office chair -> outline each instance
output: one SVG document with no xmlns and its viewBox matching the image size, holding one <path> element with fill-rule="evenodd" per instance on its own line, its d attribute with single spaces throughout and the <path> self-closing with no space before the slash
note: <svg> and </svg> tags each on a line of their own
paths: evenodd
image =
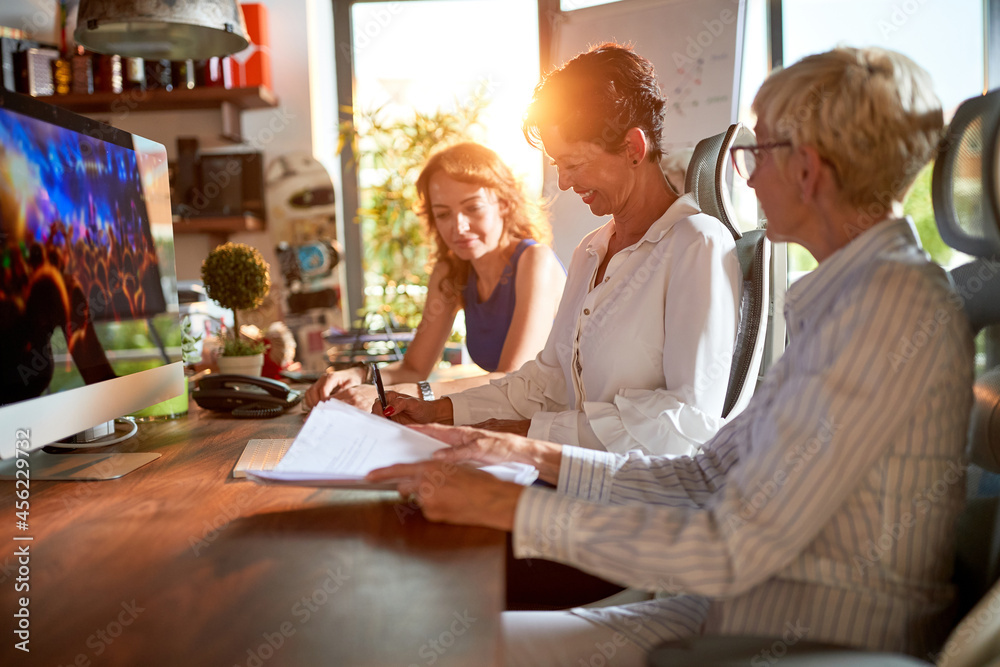
<svg viewBox="0 0 1000 667">
<path fill-rule="evenodd" d="M 958 590 L 958 609 L 963 615 L 932 663 L 902 655 L 864 651 L 803 641 L 790 645 L 778 637 L 704 636 L 663 644 L 649 654 L 648 663 L 651 667 L 731 667 L 764 664 L 774 646 L 782 647 L 781 667 L 829 667 L 847 664 L 892 667 L 910 665 L 949 667 L 1000 667 L 1000 521 L 995 474 L 1000 472 L 1000 365 L 981 375 L 975 384 L 968 445 L 970 497 L 959 522 L 954 582 Z M 976 259 L 950 272 L 974 332 L 1000 321 L 1000 182 L 997 178 L 1000 156 L 1000 90 L 964 102 L 957 110 L 937 158 L 932 177 L 932 196 L 936 220 L 944 242 Z M 989 478 L 994 482 L 993 497 L 980 496 Z"/>
<path fill-rule="evenodd" d="M 702 140 L 696 145 L 686 173 L 685 190 L 695 196 L 702 211 L 719 219 L 734 237 L 743 276 L 739 321 L 727 392 L 722 417 L 734 416 L 746 407 L 755 389 L 763 356 L 770 295 L 769 273 L 770 245 L 766 238 L 764 229 L 755 229 L 741 233 L 735 223 L 736 217 L 726 181 L 726 168 L 730 161 L 729 150 L 738 141 L 753 142 L 753 132 L 739 122 L 730 126 L 727 131 Z"/>
<path fill-rule="evenodd" d="M 726 417 L 734 416 L 746 407 L 755 389 L 763 356 L 770 295 L 769 273 L 770 245 L 765 236 L 766 229 L 756 229 L 745 232 L 739 232 L 726 178 L 726 169 L 730 162 L 729 150 L 737 140 L 753 142 L 754 134 L 741 123 L 736 123 L 720 134 L 701 140 L 692 152 L 684 178 L 684 192 L 693 194 L 703 212 L 720 220 L 734 237 L 743 279 L 738 327 L 722 415 Z M 629 588 L 610 597 L 584 605 L 586 607 L 604 607 L 646 600 L 652 597 L 648 592 Z"/>
</svg>

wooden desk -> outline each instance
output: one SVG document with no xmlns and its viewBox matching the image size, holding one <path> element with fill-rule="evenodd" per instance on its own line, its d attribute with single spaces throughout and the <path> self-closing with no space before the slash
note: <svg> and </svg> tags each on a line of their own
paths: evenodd
<svg viewBox="0 0 1000 667">
<path fill-rule="evenodd" d="M 232 468 L 248 439 L 293 437 L 303 421 L 300 413 L 269 420 L 238 420 L 192 407 L 192 414 L 175 421 L 140 425 L 139 434 L 117 450 L 160 452 L 163 457 L 117 480 L 94 482 L 33 482 L 30 489 L 30 531 L 15 531 L 14 482 L 0 482 L 5 539 L 0 559 L 0 609 L 4 617 L 0 665 L 92 665 L 333 666 L 487 665 L 499 663 L 499 614 L 503 605 L 504 536 L 498 532 L 430 524 L 389 493 L 263 486 L 230 477 Z M 12 615 L 21 596 L 30 596 L 30 655 L 16 650 Z M 15 593 L 17 546 L 30 543 L 30 593 Z M 13 542 L 13 535 L 33 535 L 34 542 Z"/>
</svg>

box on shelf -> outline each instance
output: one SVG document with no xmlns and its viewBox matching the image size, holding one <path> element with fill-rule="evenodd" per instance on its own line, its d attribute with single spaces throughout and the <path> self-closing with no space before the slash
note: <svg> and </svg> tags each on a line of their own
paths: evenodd
<svg viewBox="0 0 1000 667">
<path fill-rule="evenodd" d="M 251 87 L 260 86 L 271 88 L 271 69 L 267 15 L 267 9 L 265 5 L 257 3 L 241 4 L 247 28 L 250 44 L 246 49 L 232 56 L 234 64 L 234 85 L 238 87 Z"/>
</svg>

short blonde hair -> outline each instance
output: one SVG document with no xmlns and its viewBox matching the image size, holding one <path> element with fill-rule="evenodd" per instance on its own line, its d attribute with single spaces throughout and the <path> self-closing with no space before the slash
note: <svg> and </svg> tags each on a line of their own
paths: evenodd
<svg viewBox="0 0 1000 667">
<path fill-rule="evenodd" d="M 848 204 L 860 209 L 876 204 L 883 208 L 891 201 L 901 201 L 920 170 L 934 154 L 942 135 L 943 117 L 940 101 L 933 92 L 929 74 L 906 56 L 886 49 L 840 47 L 827 52 L 810 56 L 770 76 L 761 87 L 753 102 L 753 111 L 770 131 L 774 141 L 789 140 L 795 146 L 810 145 L 833 167 L 843 196 Z M 783 151 L 773 154 L 780 162 Z"/>
</svg>

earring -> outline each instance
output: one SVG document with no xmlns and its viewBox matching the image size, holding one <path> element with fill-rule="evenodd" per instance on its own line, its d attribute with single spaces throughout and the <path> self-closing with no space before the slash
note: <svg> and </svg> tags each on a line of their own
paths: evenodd
<svg viewBox="0 0 1000 667">
<path fill-rule="evenodd" d="M 633 159 L 632 163 L 633 165 L 637 165 L 638 163 L 639 162 L 635 159 Z"/>
</svg>

